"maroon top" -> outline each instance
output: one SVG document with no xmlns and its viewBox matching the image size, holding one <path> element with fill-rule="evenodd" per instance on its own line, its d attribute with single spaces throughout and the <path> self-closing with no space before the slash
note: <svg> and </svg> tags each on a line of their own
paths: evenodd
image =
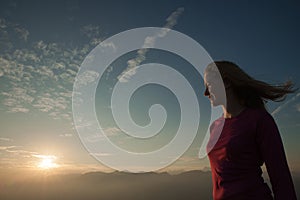
<svg viewBox="0 0 300 200">
<path fill-rule="evenodd" d="M 238 116 L 226 119 L 222 117 L 216 120 L 210 128 L 211 133 L 210 140 L 207 147 L 213 144 L 213 139 L 216 134 L 219 124 L 223 119 L 224 126 L 219 139 L 208 154 L 210 161 L 212 174 L 213 188 L 213 196 L 215 200 L 228 199 L 233 200 L 235 199 L 252 200 L 273 199 L 271 192 L 267 184 L 263 181 L 261 166 L 265 163 L 272 187 L 274 199 L 279 200 L 297 200 L 290 172 L 288 166 L 280 134 L 272 116 L 266 111 L 262 109 L 255 109 L 247 108 L 241 112 Z"/>
</svg>

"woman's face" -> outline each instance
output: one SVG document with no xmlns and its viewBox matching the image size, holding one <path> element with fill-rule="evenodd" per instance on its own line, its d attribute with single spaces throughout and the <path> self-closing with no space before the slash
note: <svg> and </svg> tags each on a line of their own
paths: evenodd
<svg viewBox="0 0 300 200">
<path fill-rule="evenodd" d="M 204 74 L 204 78 L 205 90 L 204 95 L 208 97 L 212 105 L 212 106 L 225 105 L 226 105 L 226 94 L 224 84 L 220 74 L 215 72 L 205 72 Z"/>
</svg>

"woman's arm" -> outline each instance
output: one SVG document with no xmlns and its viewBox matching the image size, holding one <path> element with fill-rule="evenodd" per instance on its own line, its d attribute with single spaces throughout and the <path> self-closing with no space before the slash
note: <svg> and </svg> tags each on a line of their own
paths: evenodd
<svg viewBox="0 0 300 200">
<path fill-rule="evenodd" d="M 277 126 L 273 118 L 270 114 L 266 112 L 262 119 L 259 122 L 257 129 L 257 140 L 259 147 L 260 153 L 262 158 L 265 163 L 272 187 L 273 192 L 275 200 L 295 200 L 297 199 L 292 179 L 289 169 L 281 137 Z"/>
</svg>

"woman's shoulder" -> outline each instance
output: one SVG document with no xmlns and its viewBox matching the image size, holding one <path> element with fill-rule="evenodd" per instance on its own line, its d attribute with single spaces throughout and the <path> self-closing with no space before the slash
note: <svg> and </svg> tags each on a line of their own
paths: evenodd
<svg viewBox="0 0 300 200">
<path fill-rule="evenodd" d="M 254 115 L 261 116 L 272 115 L 264 108 L 246 108 L 248 113 Z"/>
<path fill-rule="evenodd" d="M 223 127 L 225 123 L 225 120 L 227 124 L 233 123 L 239 123 L 247 121 L 251 121 L 256 123 L 260 121 L 263 122 L 267 120 L 268 121 L 272 121 L 274 120 L 272 116 L 266 109 L 262 108 L 252 108 L 248 107 L 239 114 L 239 115 L 233 118 L 227 119 L 227 122 L 226 119 L 222 116 L 221 116 L 214 121 L 210 126 L 210 129 L 213 129 L 217 127 Z"/>
<path fill-rule="evenodd" d="M 247 110 L 248 116 L 245 117 L 250 118 L 254 118 L 258 120 L 263 120 L 267 119 L 269 120 L 273 120 L 273 116 L 264 108 L 247 108 Z"/>
</svg>

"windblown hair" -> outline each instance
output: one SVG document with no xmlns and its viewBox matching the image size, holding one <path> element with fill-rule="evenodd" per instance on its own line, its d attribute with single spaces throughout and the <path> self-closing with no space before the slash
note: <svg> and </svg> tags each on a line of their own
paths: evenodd
<svg viewBox="0 0 300 200">
<path fill-rule="evenodd" d="M 265 103 L 270 100 L 279 102 L 284 100 L 287 94 L 292 93 L 296 91 L 296 89 L 293 89 L 294 85 L 290 80 L 281 85 L 272 85 L 262 81 L 257 80 L 253 78 L 243 71 L 239 66 L 232 62 L 226 61 L 216 61 L 208 66 L 216 66 L 223 80 L 224 84 L 229 83 L 231 88 L 232 88 L 234 93 L 240 101 L 241 104 L 247 107 L 256 108 L 265 108 Z"/>
</svg>

